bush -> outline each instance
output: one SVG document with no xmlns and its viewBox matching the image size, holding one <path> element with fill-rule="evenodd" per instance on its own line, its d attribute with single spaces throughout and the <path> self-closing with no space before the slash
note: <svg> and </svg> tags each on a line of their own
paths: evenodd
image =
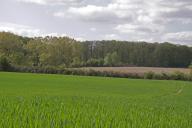
<svg viewBox="0 0 192 128">
<path fill-rule="evenodd" d="M 170 79 L 175 80 L 187 80 L 187 75 L 181 72 L 177 72 L 179 71 L 176 72 L 172 74 L 171 73 Z"/>
<path fill-rule="evenodd" d="M 192 75 L 192 62 L 189 66 L 190 72 L 191 77 Z"/>
<path fill-rule="evenodd" d="M 165 80 L 169 80 L 170 78 L 170 74 L 163 72 L 161 74 L 162 79 Z"/>
<path fill-rule="evenodd" d="M 49 67 L 12 67 L 8 70 L 10 71 L 19 72 L 39 73 L 54 74 L 75 75 L 90 76 L 98 76 L 109 77 L 126 78 L 143 79 L 148 79 L 165 80 L 179 80 L 192 81 L 192 75 L 183 73 L 181 72 L 176 72 L 171 74 L 165 73 L 160 73 L 160 74 L 152 72 L 148 72 L 144 74 L 130 73 L 125 73 L 109 71 L 100 71 L 89 69 L 89 70 L 74 68 L 63 68 L 53 67 L 49 66 Z"/>
<path fill-rule="evenodd" d="M 144 74 L 144 79 L 153 79 L 155 74 L 155 73 L 151 71 Z"/>
<path fill-rule="evenodd" d="M 86 66 L 89 66 L 100 67 L 104 65 L 104 60 L 102 59 L 90 59 L 86 62 Z"/>
<path fill-rule="evenodd" d="M 157 73 L 153 75 L 153 79 L 162 80 L 164 79 L 163 75 L 161 74 Z"/>
<path fill-rule="evenodd" d="M 11 65 L 6 57 L 0 57 L 0 70 L 4 71 L 8 71 L 11 70 Z"/>
<path fill-rule="evenodd" d="M 74 57 L 76 58 L 73 58 L 73 60 L 71 64 L 70 63 L 70 67 L 81 67 L 81 62 L 79 58 L 78 57 Z"/>
</svg>

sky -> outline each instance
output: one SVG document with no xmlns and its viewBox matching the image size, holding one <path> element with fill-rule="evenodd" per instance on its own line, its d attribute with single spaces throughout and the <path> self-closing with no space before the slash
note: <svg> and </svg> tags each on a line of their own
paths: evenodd
<svg viewBox="0 0 192 128">
<path fill-rule="evenodd" d="M 188 45 L 192 46 L 192 0 L 0 0 L 0 31 L 7 31 L 24 36 L 32 37 L 37 36 L 68 36 L 78 40 L 120 40 L 137 41 L 160 42 L 172 42 L 172 43 Z"/>
</svg>

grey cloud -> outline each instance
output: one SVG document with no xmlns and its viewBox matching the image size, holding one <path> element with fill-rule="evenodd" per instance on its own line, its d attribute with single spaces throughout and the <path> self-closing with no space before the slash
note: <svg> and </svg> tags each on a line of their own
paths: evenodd
<svg viewBox="0 0 192 128">
<path fill-rule="evenodd" d="M 179 9 L 176 11 L 171 12 L 163 14 L 163 16 L 170 18 L 180 18 L 178 19 L 185 18 L 192 18 L 192 10 L 183 8 L 181 9 Z"/>
<path fill-rule="evenodd" d="M 84 21 L 97 22 L 106 22 L 112 23 L 125 22 L 129 22 L 133 20 L 133 16 L 135 15 L 130 12 L 129 13 L 126 11 L 122 9 L 118 10 L 115 9 L 120 7 L 118 6 L 120 5 L 116 5 L 110 4 L 106 6 L 104 6 L 88 5 L 80 7 L 71 7 L 66 11 L 62 11 L 54 13 L 55 16 L 60 17 L 76 18 L 80 19 Z"/>
<path fill-rule="evenodd" d="M 123 0 L 0 0 L 0 23 L 5 23 L 1 25 L 0 31 L 5 30 L 13 31 L 23 35 L 42 35 L 51 33 L 51 35 L 61 36 L 66 34 L 72 37 L 77 37 L 81 40 L 92 40 L 99 39 L 97 40 L 108 39 L 131 40 L 158 41 L 158 42 L 165 41 L 179 42 L 187 44 L 192 44 L 190 33 L 192 30 L 192 0 Z"/>
<path fill-rule="evenodd" d="M 54 16 L 60 17 L 64 17 L 69 15 L 74 18 L 79 18 L 77 19 L 86 21 L 95 22 L 107 22 L 111 23 L 116 22 L 122 23 L 135 22 L 145 22 L 164 23 L 168 22 L 171 20 L 191 17 L 191 13 L 192 14 L 190 9 L 186 9 L 189 4 L 186 4 L 191 1 L 185 0 L 181 2 L 178 2 L 178 0 L 172 0 L 173 3 L 170 3 L 170 1 L 166 2 L 165 0 L 159 0 L 149 1 L 137 0 L 133 1 L 127 0 L 128 1 L 120 0 L 113 0 L 113 1 L 104 6 L 89 5 L 83 6 L 73 7 L 69 7 L 67 11 L 66 10 L 62 12 L 61 10 L 59 13 L 60 15 L 56 15 Z M 58 12 L 54 13 L 58 14 Z"/>
</svg>

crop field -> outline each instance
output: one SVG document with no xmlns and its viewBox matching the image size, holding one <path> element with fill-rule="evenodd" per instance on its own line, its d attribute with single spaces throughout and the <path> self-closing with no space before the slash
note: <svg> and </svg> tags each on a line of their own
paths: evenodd
<svg viewBox="0 0 192 128">
<path fill-rule="evenodd" d="M 192 82 L 176 81 L 166 81 L 150 80 L 128 79 L 116 78 L 94 77 L 73 76 L 57 75 L 33 74 L 21 73 L 12 73 L 0 72 L 0 128 L 62 128 L 70 128 L 192 128 Z"/>
<path fill-rule="evenodd" d="M 90 69 L 98 71 L 110 71 L 124 73 L 133 73 L 144 74 L 144 73 L 152 71 L 152 72 L 157 73 L 173 73 L 177 72 L 188 73 L 190 72 L 190 69 L 186 68 L 166 68 L 150 67 L 88 67 L 84 68 L 81 69 L 89 70 Z"/>
</svg>

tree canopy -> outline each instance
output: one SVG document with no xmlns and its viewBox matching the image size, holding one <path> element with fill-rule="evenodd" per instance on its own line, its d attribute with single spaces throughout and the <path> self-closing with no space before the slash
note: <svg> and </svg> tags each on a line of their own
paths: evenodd
<svg viewBox="0 0 192 128">
<path fill-rule="evenodd" d="M 166 42 L 164 43 L 153 43 L 141 42 L 119 41 L 114 40 L 110 41 L 89 41 L 79 42 L 73 39 L 66 37 L 35 37 L 33 38 L 23 37 L 10 33 L 4 32 L 0 32 L 0 56 L 2 63 L 8 62 L 12 65 L 17 66 L 30 66 L 28 67 L 36 66 L 40 67 L 47 66 L 73 67 L 86 66 L 142 66 L 165 67 L 187 67 L 191 64 L 192 60 L 192 47 L 181 45 L 177 45 Z"/>
</svg>

